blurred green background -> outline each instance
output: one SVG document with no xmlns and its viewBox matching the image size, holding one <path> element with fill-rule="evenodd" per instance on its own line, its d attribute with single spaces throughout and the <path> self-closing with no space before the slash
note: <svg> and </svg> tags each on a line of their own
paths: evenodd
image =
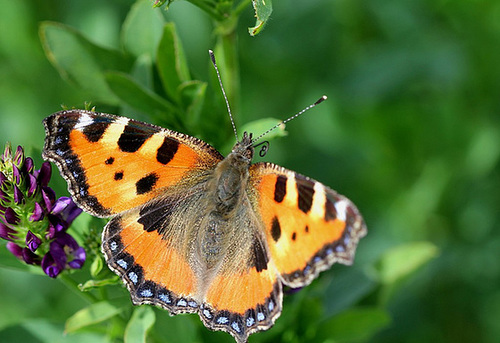
<svg viewBox="0 0 500 343">
<path fill-rule="evenodd" d="M 335 266 L 298 294 L 285 297 L 283 314 L 271 331 L 251 336 L 250 342 L 340 341 L 399 342 L 500 342 L 500 141 L 500 1 L 351 0 L 324 0 L 290 1 L 275 1 L 271 20 L 261 34 L 251 38 L 246 28 L 255 24 L 251 7 L 242 14 L 236 33 L 241 86 L 240 98 L 233 106 L 237 126 L 262 117 L 286 118 L 326 94 L 329 100 L 287 125 L 288 137 L 271 141 L 271 148 L 265 159 L 319 180 L 355 201 L 367 223 L 369 235 L 360 242 L 354 267 Z M 7 141 L 25 146 L 39 165 L 44 133 L 41 122 L 44 117 L 61 109 L 61 105 L 83 108 L 85 101 L 94 101 L 87 93 L 65 82 L 45 56 L 38 34 L 40 22 L 50 20 L 68 24 L 99 45 L 119 49 L 120 29 L 133 0 L 87 1 L 47 0 L 0 0 L 0 143 Z M 95 330 L 63 337 L 64 321 L 87 303 L 69 290 L 62 283 L 9 267 L 12 261 L 0 264 L 0 342 L 107 342 L 106 336 Z M 176 1 L 164 15 L 176 23 L 193 76 L 207 82 L 211 72 L 207 51 L 215 45 L 210 18 L 188 2 Z M 227 334 L 207 332 L 194 315 L 169 318 L 164 311 L 157 311 L 157 325 L 166 327 L 154 341 L 177 342 L 231 340 Z M 323 327 L 325 322 L 343 332 L 345 336 L 311 335 L 311 327 Z M 2 261 L 12 259 L 0 245 Z M 376 311 L 376 316 L 359 315 L 363 310 Z M 228 124 L 221 135 L 232 135 Z M 61 192 L 64 188 L 61 180 L 54 180 Z M 358 325 L 366 334 L 353 333 Z M 304 327 L 290 326 L 305 321 Z"/>
</svg>

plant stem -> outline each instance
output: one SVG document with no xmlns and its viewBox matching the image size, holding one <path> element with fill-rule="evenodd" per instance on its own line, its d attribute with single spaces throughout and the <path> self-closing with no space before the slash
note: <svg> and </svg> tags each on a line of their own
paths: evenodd
<svg viewBox="0 0 500 343">
<path fill-rule="evenodd" d="M 212 3 L 212 2 L 205 0 L 186 0 L 189 2 L 198 7 L 207 13 L 213 18 L 217 21 L 221 21 L 225 19 L 224 16 L 219 13 L 214 7 Z"/>
<path fill-rule="evenodd" d="M 239 107 L 240 95 L 240 81 L 237 44 L 237 38 L 234 31 L 230 32 L 232 33 L 219 35 L 216 47 L 216 55 L 221 62 L 219 68 L 229 102 L 231 106 L 232 112 L 237 112 Z"/>
<path fill-rule="evenodd" d="M 77 282 L 68 276 L 63 273 L 64 274 L 58 275 L 58 279 L 63 283 L 70 289 L 79 296 L 90 303 L 94 303 L 100 301 L 94 295 L 89 292 L 83 292 L 79 290 Z"/>
</svg>

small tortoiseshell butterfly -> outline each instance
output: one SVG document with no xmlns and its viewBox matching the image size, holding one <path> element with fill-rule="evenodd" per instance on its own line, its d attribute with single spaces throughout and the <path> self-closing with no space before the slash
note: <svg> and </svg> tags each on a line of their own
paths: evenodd
<svg viewBox="0 0 500 343">
<path fill-rule="evenodd" d="M 102 247 L 109 267 L 122 278 L 129 291 L 134 304 L 153 304 L 166 309 L 172 314 L 197 312 L 207 329 L 228 331 L 239 342 L 246 342 L 249 335 L 257 331 L 269 329 L 282 311 L 282 285 L 296 288 L 305 286 L 335 262 L 351 265 L 358 240 L 366 234 L 365 224 L 355 205 L 349 200 L 321 183 L 271 163 L 251 163 L 254 152 L 252 135 L 245 133 L 226 158 L 210 145 L 196 138 L 156 126 L 122 117 L 82 110 L 68 110 L 53 114 L 44 120 L 46 139 L 43 154 L 44 158 L 55 163 L 68 183 L 73 200 L 86 212 L 99 217 L 111 217 L 103 232 Z"/>
</svg>

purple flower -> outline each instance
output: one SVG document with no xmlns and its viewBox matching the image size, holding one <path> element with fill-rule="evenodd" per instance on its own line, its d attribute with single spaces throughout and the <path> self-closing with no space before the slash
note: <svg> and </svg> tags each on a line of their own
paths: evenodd
<svg viewBox="0 0 500 343">
<path fill-rule="evenodd" d="M 54 203 L 55 203 L 56 197 L 55 193 L 51 188 L 47 187 L 43 187 L 42 190 L 42 198 L 44 202 L 46 210 L 49 212 L 51 211 Z"/>
<path fill-rule="evenodd" d="M 14 164 L 12 166 L 13 178 L 13 182 L 17 185 L 19 185 L 21 181 L 21 174 L 18 167 Z"/>
<path fill-rule="evenodd" d="M 79 246 L 75 239 L 66 232 L 73 221 L 82 211 L 70 198 L 66 197 L 57 198 L 53 189 L 48 186 L 52 169 L 50 163 L 44 162 L 39 170 L 35 170 L 33 160 L 29 157 L 25 157 L 23 148 L 19 145 L 13 155 L 10 144 L 7 144 L 3 153 L 0 157 L 0 238 L 8 241 L 7 248 L 13 255 L 28 264 L 41 265 L 45 273 L 51 277 L 55 277 L 66 269 L 77 269 L 82 267 L 86 257 L 85 250 Z"/>
<path fill-rule="evenodd" d="M 38 176 L 38 180 L 39 184 L 43 187 L 45 187 L 48 185 L 51 175 L 51 164 L 48 162 L 44 162 L 41 168 L 37 174 Z"/>
<path fill-rule="evenodd" d="M 37 181 L 36 177 L 32 174 L 28 174 L 27 183 L 27 193 L 28 197 L 32 197 L 37 190 L 38 188 Z"/>
<path fill-rule="evenodd" d="M 14 200 L 15 204 L 19 204 L 23 202 L 24 198 L 23 194 L 20 189 L 19 189 L 17 185 L 14 185 L 13 191 L 14 191 L 13 197 L 14 195 Z"/>
<path fill-rule="evenodd" d="M 49 214 L 49 223 L 50 221 L 47 237 L 49 238 L 53 238 L 60 232 L 66 230 L 73 221 L 82 211 L 80 208 L 78 208 L 71 198 L 65 197 L 61 197 L 53 205 Z"/>
<path fill-rule="evenodd" d="M 72 200 L 71 198 L 67 197 L 60 197 L 56 202 L 51 210 L 51 214 L 59 216 L 63 221 L 69 225 L 73 222 L 73 221 L 82 211 Z"/>
<path fill-rule="evenodd" d="M 33 213 L 29 218 L 29 220 L 33 222 L 41 220 L 44 218 L 44 214 L 43 210 L 41 206 L 38 202 L 35 202 Z"/>
<path fill-rule="evenodd" d="M 7 161 L 12 159 L 12 152 L 10 144 L 6 144 L 5 148 L 4 153 L 1 158 L 2 161 Z"/>
<path fill-rule="evenodd" d="M 17 225 L 19 222 L 19 218 L 15 211 L 10 207 L 7 207 L 4 214 L 5 218 L 5 220 L 8 224 Z"/>
<path fill-rule="evenodd" d="M 0 222 L 0 238 L 11 241 L 15 236 L 16 231 L 15 231 L 8 226 Z"/>
<path fill-rule="evenodd" d="M 18 245 L 17 244 L 12 242 L 8 242 L 6 246 L 9 251 L 15 256 L 21 259 L 22 259 L 23 255 L 23 248 L 22 248 Z"/>
<path fill-rule="evenodd" d="M 60 274 L 60 272 L 67 268 L 78 269 L 82 267 L 86 257 L 85 250 L 79 246 L 72 236 L 64 232 L 59 232 L 56 237 L 55 240 L 50 243 L 50 250 L 43 258 L 41 264 L 42 268 L 47 275 L 53 278 Z"/>
<path fill-rule="evenodd" d="M 26 247 L 22 249 L 22 258 L 27 264 L 36 265 L 40 265 L 41 261 L 41 260 L 40 256 L 31 251 L 29 248 Z"/>
<path fill-rule="evenodd" d="M 31 157 L 26 157 L 25 162 L 24 160 L 23 168 L 22 170 L 24 174 L 28 174 L 32 172 L 33 172 L 34 167 L 34 163 Z"/>
<path fill-rule="evenodd" d="M 23 163 L 24 159 L 24 151 L 22 147 L 20 146 L 18 146 L 16 150 L 16 152 L 14 156 L 13 160 L 15 164 L 15 165 L 19 166 Z"/>
<path fill-rule="evenodd" d="M 26 246 L 33 252 L 35 252 L 38 247 L 39 247 L 41 243 L 41 239 L 39 238 L 30 231 L 29 230 L 26 236 Z"/>
</svg>

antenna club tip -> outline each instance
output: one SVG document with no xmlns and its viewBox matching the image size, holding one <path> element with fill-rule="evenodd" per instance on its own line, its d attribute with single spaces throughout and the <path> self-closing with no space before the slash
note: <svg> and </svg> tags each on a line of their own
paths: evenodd
<svg viewBox="0 0 500 343">
<path fill-rule="evenodd" d="M 215 64 L 215 58 L 213 50 L 209 49 L 209 53 L 212 63 Z"/>
<path fill-rule="evenodd" d="M 325 95 L 322 96 L 322 97 L 317 100 L 314 104 L 315 105 L 317 105 L 326 100 L 327 100 L 327 96 Z"/>
</svg>

